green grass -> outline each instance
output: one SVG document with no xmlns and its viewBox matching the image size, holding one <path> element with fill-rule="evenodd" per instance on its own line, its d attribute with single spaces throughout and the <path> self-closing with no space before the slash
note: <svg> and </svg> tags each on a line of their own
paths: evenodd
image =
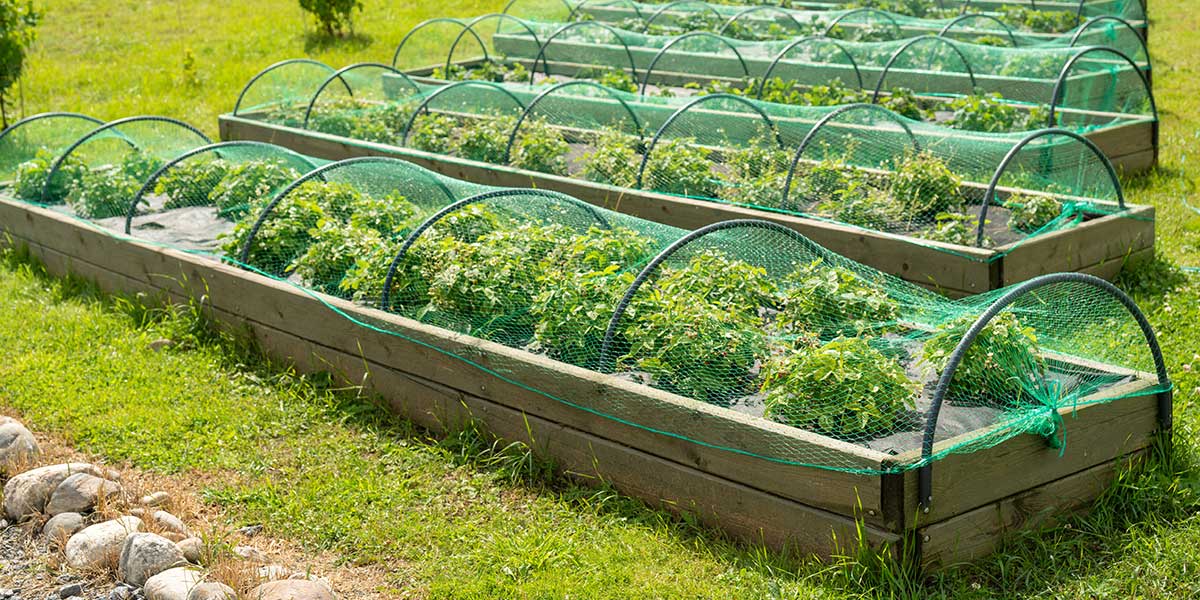
<svg viewBox="0 0 1200 600">
<path fill-rule="evenodd" d="M 53 281 L 16 256 L 0 264 L 0 402 L 22 412 L 36 428 L 59 433 L 88 451 L 166 473 L 218 474 L 206 495 L 233 524 L 259 522 L 314 549 L 329 549 L 351 563 L 384 565 L 395 592 L 434 597 L 719 598 L 967 597 L 1175 598 L 1200 597 L 1200 477 L 1196 444 L 1200 322 L 1200 276 L 1184 275 L 1172 265 L 1200 265 L 1200 215 L 1186 206 L 1200 183 L 1200 167 L 1190 153 L 1200 140 L 1200 37 L 1200 1 L 1151 2 L 1154 78 L 1162 118 L 1162 166 L 1153 174 L 1128 182 L 1129 200 L 1157 207 L 1161 262 L 1126 276 L 1121 284 L 1134 293 L 1159 333 L 1177 385 L 1174 446 L 1164 447 L 1148 467 L 1127 475 L 1091 511 L 1052 530 L 1018 536 L 991 558 L 923 580 L 871 559 L 833 567 L 731 544 L 717 534 L 601 489 L 581 488 L 546 476 L 546 466 L 519 447 L 500 448 L 470 429 L 445 438 L 432 438 L 349 391 L 275 367 L 238 340 L 214 336 L 192 313 L 161 313 L 122 299 L 103 298 L 78 281 Z M 400 37 L 413 23 L 438 14 L 473 15 L 497 9 L 501 2 L 368 2 L 355 39 L 331 46 L 312 37 L 295 2 L 281 0 L 254 3 L 129 1 L 97 3 L 59 0 L 45 3 L 47 15 L 24 87 L 25 111 L 78 110 L 106 118 L 151 113 L 180 117 L 215 134 L 215 116 L 230 109 L 243 83 L 266 64 L 308 53 L 337 67 L 355 61 L 388 61 Z M 160 337 L 185 340 L 181 348 L 153 353 L 146 344 Z M 197 60 L 194 76 L 182 72 L 188 49 Z"/>
</svg>

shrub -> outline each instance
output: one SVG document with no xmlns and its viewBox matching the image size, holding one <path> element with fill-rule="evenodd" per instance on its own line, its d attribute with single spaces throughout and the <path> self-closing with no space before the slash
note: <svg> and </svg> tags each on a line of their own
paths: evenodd
<svg viewBox="0 0 1200 600">
<path fill-rule="evenodd" d="M 60 166 L 58 171 L 50 185 L 46 188 L 47 177 L 56 157 L 47 150 L 39 148 L 34 158 L 18 165 L 14 183 L 14 194 L 17 198 L 32 202 L 45 202 L 49 204 L 58 204 L 64 201 L 73 187 L 79 182 L 88 170 L 84 164 L 73 157 L 69 157 Z M 45 199 L 42 195 L 45 187 Z"/>
<path fill-rule="evenodd" d="M 261 200 L 269 199 L 270 195 L 302 176 L 299 172 L 277 160 L 253 160 L 230 167 L 220 181 L 210 192 L 209 199 L 218 209 L 218 214 L 225 219 L 239 219 L 246 215 L 252 205 Z"/>
<path fill-rule="evenodd" d="M 892 196 L 909 218 L 927 217 L 942 212 L 951 212 L 963 205 L 963 198 L 960 192 L 961 180 L 941 159 L 926 151 L 906 155 L 897 167 L 891 178 L 892 184 L 890 190 Z"/>
<path fill-rule="evenodd" d="M 1031 232 L 1039 230 L 1061 215 L 1063 211 L 1062 203 L 1053 197 L 1042 195 L 1031 195 L 1013 194 L 1003 202 L 1003 206 L 1010 210 L 1009 226 L 1016 230 L 1024 232 Z"/>
<path fill-rule="evenodd" d="M 989 322 L 968 349 L 954 374 L 949 392 L 949 399 L 960 401 L 995 401 L 1014 406 L 1020 403 L 1025 385 L 1035 383 L 1044 374 L 1044 362 L 1037 353 L 1037 339 L 1032 328 L 1024 326 L 1013 312 L 1003 312 Z M 953 352 L 969 328 L 977 320 L 977 315 L 970 314 L 940 325 L 924 343 L 922 359 L 940 375 L 946 367 Z"/>
<path fill-rule="evenodd" d="M 154 193 L 166 196 L 165 210 L 205 204 L 209 202 L 211 192 L 222 180 L 230 168 L 228 163 L 220 159 L 212 160 L 190 160 L 175 164 L 157 180 Z"/>
<path fill-rule="evenodd" d="M 504 164 L 510 135 L 516 124 L 516 119 L 511 117 L 493 117 L 475 120 L 470 126 L 462 129 L 461 134 L 457 141 L 454 154 L 467 159 L 496 164 Z"/>
<path fill-rule="evenodd" d="M 416 117 L 411 127 L 408 137 L 407 145 L 412 148 L 433 153 L 449 154 L 453 143 L 453 134 L 458 125 L 455 119 L 449 116 L 433 113 L 425 113 Z"/>
<path fill-rule="evenodd" d="M 639 162 L 638 150 L 639 140 L 635 137 L 613 130 L 606 130 L 595 140 L 593 150 L 583 156 L 583 176 L 590 181 L 622 187 L 635 187 Z"/>
<path fill-rule="evenodd" d="M 42 16 L 34 9 L 32 1 L 22 2 L 18 0 L 0 0 L 0 129 L 8 128 L 8 91 L 19 79 L 22 73 L 27 50 L 36 39 L 36 27 Z"/>
<path fill-rule="evenodd" d="M 67 203 L 78 216 L 91 219 L 103 219 L 127 214 L 129 203 L 140 188 L 141 183 L 120 169 L 101 171 L 85 171 L 78 183 L 72 189 L 67 198 Z"/>
<path fill-rule="evenodd" d="M 650 153 L 642 186 L 656 191 L 687 196 L 711 197 L 715 195 L 716 183 L 712 175 L 709 158 L 710 150 L 696 145 L 695 138 L 660 140 Z"/>
<path fill-rule="evenodd" d="M 570 152 L 570 147 L 557 130 L 544 122 L 536 120 L 527 120 L 523 125 L 510 158 L 513 166 L 520 168 L 556 175 L 567 175 L 566 155 Z"/>
<path fill-rule="evenodd" d="M 786 333 L 803 336 L 807 332 L 826 340 L 839 336 L 856 336 L 866 332 L 881 333 L 892 329 L 898 314 L 896 304 L 883 289 L 879 282 L 868 281 L 846 268 L 829 264 L 819 258 L 806 265 L 801 266 L 783 280 L 779 315 L 774 322 Z"/>
<path fill-rule="evenodd" d="M 300 7 L 315 19 L 320 29 L 325 35 L 332 36 L 340 35 L 351 29 L 354 10 L 363 10 L 363 4 L 361 0 L 299 0 Z"/>
<path fill-rule="evenodd" d="M 909 379 L 900 363 L 874 348 L 865 338 L 840 338 L 813 348 L 787 349 L 767 361 L 763 368 L 764 416 L 782 423 L 848 441 L 860 441 L 888 434 L 901 428 L 915 402 L 919 384 Z"/>
</svg>

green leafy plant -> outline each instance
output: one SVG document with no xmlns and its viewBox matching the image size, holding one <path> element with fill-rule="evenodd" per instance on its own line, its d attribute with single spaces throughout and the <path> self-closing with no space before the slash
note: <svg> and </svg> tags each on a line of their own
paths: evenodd
<svg viewBox="0 0 1200 600">
<path fill-rule="evenodd" d="M 903 211 L 886 191 L 872 186 L 859 179 L 852 179 L 846 187 L 836 192 L 832 197 L 817 204 L 814 208 L 817 214 L 851 225 L 871 229 L 886 230 L 899 218 Z"/>
<path fill-rule="evenodd" d="M 806 265 L 801 266 L 783 280 L 780 307 L 775 323 L 786 333 L 803 337 L 808 332 L 825 341 L 838 336 L 856 336 L 868 332 L 879 334 L 892 330 L 898 314 L 896 303 L 887 295 L 881 282 L 868 280 L 845 267 L 832 265 L 819 258 Z"/>
<path fill-rule="evenodd" d="M 383 238 L 376 230 L 350 226 L 344 222 L 326 217 L 321 219 L 309 233 L 313 242 L 296 258 L 287 270 L 299 276 L 304 285 L 328 294 L 336 294 L 342 290 L 342 279 L 355 264 L 358 257 L 368 255 L 372 249 L 383 243 Z"/>
<path fill-rule="evenodd" d="M 299 0 L 300 7 L 314 18 L 322 32 L 328 36 L 337 36 L 349 31 L 353 23 L 353 12 L 363 10 L 363 4 L 361 0 Z"/>
<path fill-rule="evenodd" d="M 416 149 L 434 153 L 449 154 L 453 144 L 453 135 L 458 126 L 457 121 L 450 116 L 434 113 L 424 113 L 415 118 L 408 136 L 407 145 Z"/>
<path fill-rule="evenodd" d="M 1023 325 L 1014 312 L 1003 312 L 991 319 L 968 348 L 954 374 L 949 391 L 949 399 L 967 402 L 992 401 L 1014 406 L 1024 401 L 1026 387 L 1035 385 L 1044 375 L 1044 362 L 1038 353 L 1037 338 L 1033 329 Z M 937 327 L 924 344 L 922 358 L 939 376 L 948 365 L 951 356 L 967 331 L 978 318 L 976 314 L 967 314 Z"/>
<path fill-rule="evenodd" d="M 221 158 L 212 160 L 190 160 L 175 164 L 156 181 L 154 193 L 166 196 L 165 209 L 173 209 L 206 204 L 209 202 L 210 192 L 222 181 L 231 166 Z"/>
<path fill-rule="evenodd" d="M 380 143 L 397 143 L 399 135 L 403 130 L 414 107 L 409 103 L 387 103 L 371 102 L 349 98 L 342 98 L 331 102 L 322 103 L 314 106 L 308 122 L 308 129 L 325 133 Z M 304 124 L 298 120 L 293 126 L 300 126 Z"/>
<path fill-rule="evenodd" d="M 733 203 L 757 206 L 782 207 L 783 189 L 787 181 L 787 174 L 790 163 L 787 153 L 774 147 L 771 143 L 765 140 L 753 140 L 745 148 L 726 150 L 724 163 L 725 171 L 721 174 L 722 186 L 718 193 L 720 198 Z"/>
<path fill-rule="evenodd" d="M 868 338 L 837 338 L 816 347 L 788 348 L 767 360 L 763 368 L 764 417 L 786 424 L 851 442 L 870 439 L 899 430 L 915 406 L 919 384 L 908 378 L 903 367 L 894 359 L 872 346 Z"/>
<path fill-rule="evenodd" d="M 435 68 L 431 73 L 431 78 L 449 81 L 475 80 L 497 82 L 495 83 L 507 82 L 528 83 L 531 74 L 522 63 L 515 63 L 509 66 L 490 60 L 486 60 L 470 67 L 465 67 L 461 65 L 451 65 L 448 71 L 445 67 Z"/>
<path fill-rule="evenodd" d="M 326 220 L 345 221 L 348 217 L 348 208 L 359 196 L 358 192 L 347 184 L 306 181 L 282 198 L 264 220 L 247 257 L 248 264 L 272 275 L 283 276 L 291 270 L 294 260 L 308 249 L 313 240 L 312 232 Z M 238 257 L 248 242 L 256 218 L 239 221 L 231 232 L 223 237 L 222 250 L 229 256 Z M 267 198 L 260 198 L 254 201 L 255 209 L 249 213 L 256 216 L 267 202 Z"/>
<path fill-rule="evenodd" d="M 954 113 L 944 124 L 960 129 L 974 131 L 1003 133 L 1033 129 L 1043 124 L 1046 119 L 1045 109 L 1035 108 L 1026 111 L 1005 102 L 999 94 L 993 93 L 986 95 L 975 95 L 960 97 L 950 102 L 946 107 Z"/>
<path fill-rule="evenodd" d="M 510 159 L 513 166 L 520 168 L 556 175 L 566 175 L 568 166 L 566 158 L 571 148 L 557 129 L 539 120 L 527 120 L 523 125 L 513 149 Z"/>
<path fill-rule="evenodd" d="M 705 197 L 713 197 L 716 191 L 717 183 L 712 174 L 709 149 L 698 146 L 693 138 L 660 140 L 650 153 L 642 186 L 661 192 L 688 196 Z"/>
<path fill-rule="evenodd" d="M 590 181 L 622 187 L 635 187 L 639 160 L 638 151 L 639 139 L 612 129 L 602 132 L 593 144 L 593 149 L 582 157 L 583 176 Z"/>
<path fill-rule="evenodd" d="M 968 246 L 976 245 L 979 222 L 977 216 L 954 212 L 945 212 L 936 215 L 934 224 L 932 229 L 920 235 L 926 239 L 953 244 Z M 985 235 L 983 241 L 986 246 L 990 243 L 990 239 Z"/>
<path fill-rule="evenodd" d="M 1040 33 L 1061 33 L 1071 30 L 1079 24 L 1079 18 L 1075 12 L 1060 10 L 1038 10 L 1024 7 L 1012 6 L 1007 6 L 1000 9 L 1001 19 L 1008 24 L 1014 25 L 1027 30 Z"/>
<path fill-rule="evenodd" d="M 588 271 L 569 270 L 552 272 L 553 285 L 546 285 L 531 301 L 530 312 L 536 321 L 533 350 L 543 349 L 551 356 L 572 364 L 596 368 L 606 331 L 617 304 L 634 280 L 634 273 L 621 271 L 616 264 L 602 270 Z M 620 335 L 619 345 L 624 349 L 628 345 Z"/>
<path fill-rule="evenodd" d="M 927 151 L 909 153 L 897 165 L 891 178 L 890 193 L 909 218 L 929 217 L 942 212 L 952 212 L 963 204 L 964 200 L 960 191 L 961 180 L 946 164 L 942 159 Z"/>
<path fill-rule="evenodd" d="M 812 106 L 833 106 L 865 102 L 869 101 L 869 94 L 862 90 L 858 90 L 846 87 L 838 77 L 826 84 L 812 86 L 807 91 L 800 95 L 801 102 L 789 102 L 793 104 L 804 104 Z M 793 87 L 796 82 L 792 82 Z"/>
<path fill-rule="evenodd" d="M 137 181 L 143 182 L 151 177 L 165 162 L 160 159 L 140 150 L 127 153 L 123 158 L 120 167 L 122 173 Z"/>
<path fill-rule="evenodd" d="M 348 209 L 350 214 L 348 222 L 351 227 L 355 228 L 375 231 L 385 238 L 398 238 L 415 227 L 420 216 L 420 210 L 398 191 L 393 190 L 382 198 L 365 194 L 360 195 L 353 199 Z"/>
<path fill-rule="evenodd" d="M 775 297 L 777 287 L 764 268 L 739 260 L 730 258 L 720 251 L 707 249 L 692 255 L 684 268 L 662 267 L 653 287 L 657 292 L 667 296 L 692 295 L 728 311 L 734 311 L 757 317 L 761 308 L 772 307 L 778 302 Z"/>
<path fill-rule="evenodd" d="M 1013 229 L 1024 232 L 1034 232 L 1044 227 L 1063 213 L 1063 204 L 1052 196 L 1042 195 L 1034 195 L 1014 194 L 1005 199 L 1002 205 L 1010 210 L 1009 226 Z"/>
<path fill-rule="evenodd" d="M 926 120 L 930 118 L 931 113 L 911 89 L 900 87 L 891 89 L 887 95 L 882 97 L 880 105 L 887 109 L 907 118 L 917 120 Z"/>
<path fill-rule="evenodd" d="M 613 89 L 630 93 L 637 93 L 639 89 L 638 85 L 631 74 L 621 69 L 606 69 L 601 73 L 592 77 L 599 84 Z"/>
<path fill-rule="evenodd" d="M 140 182 L 120 169 L 108 169 L 103 171 L 86 171 L 67 197 L 67 202 L 77 215 L 85 218 L 100 219 L 126 215 L 130 202 L 141 186 Z"/>
<path fill-rule="evenodd" d="M 50 170 L 56 157 L 47 150 L 39 148 L 34 158 L 18 165 L 14 183 L 14 194 L 17 198 L 32 202 L 45 202 L 49 204 L 58 204 L 64 201 L 73 187 L 79 182 L 88 170 L 85 165 L 73 157 L 68 157 L 60 166 L 53 180 L 47 189 L 46 185 Z"/>
<path fill-rule="evenodd" d="M 19 79 L 22 74 L 28 49 L 36 39 L 36 28 L 42 16 L 34 9 L 32 1 L 22 2 L 18 0 L 0 0 L 0 129 L 7 128 L 9 124 L 8 116 L 9 92 L 12 87 Z"/>
<path fill-rule="evenodd" d="M 301 177 L 299 172 L 277 160 L 264 159 L 248 161 L 229 168 L 216 186 L 212 188 L 208 199 L 218 208 L 218 215 L 228 219 L 239 219 L 246 215 L 252 205 Z"/>
<path fill-rule="evenodd" d="M 492 117 L 475 120 L 469 127 L 463 128 L 455 144 L 454 154 L 463 158 L 496 164 L 503 164 L 511 133 L 516 124 L 516 119 L 512 117 Z"/>
</svg>

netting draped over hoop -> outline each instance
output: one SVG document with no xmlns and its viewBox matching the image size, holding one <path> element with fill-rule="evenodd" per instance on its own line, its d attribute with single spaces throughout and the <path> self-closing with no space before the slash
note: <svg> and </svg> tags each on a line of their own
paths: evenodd
<svg viewBox="0 0 1200 600">
<path fill-rule="evenodd" d="M 976 297 L 953 301 L 840 256 L 777 224 L 756 220 L 728 221 L 690 232 L 600 208 L 552 191 L 489 187 L 448 178 L 400 160 L 374 157 L 324 164 L 270 145 L 235 142 L 182 151 L 152 174 L 154 193 L 180 202 L 155 208 L 161 218 L 155 244 L 200 247 L 184 214 L 236 189 L 247 202 L 211 234 L 212 255 L 319 293 L 337 314 L 384 333 L 404 337 L 568 407 L 687 442 L 785 464 L 862 473 L 896 472 L 928 467 L 949 453 L 973 451 L 1028 432 L 1063 445 L 1061 410 L 1170 390 L 1158 346 L 1136 306 L 1112 286 L 1086 274 L 1053 275 Z M 454 344 L 483 340 L 511 348 L 502 354 L 477 345 L 440 347 L 413 333 L 413 320 L 461 334 Z M 729 132 L 773 149 L 770 132 L 749 128 Z M 603 393 L 581 395 L 569 391 L 580 377 L 591 378 Z M 747 439 L 713 423 L 752 425 L 761 433 Z M 721 418 L 702 428 L 693 426 L 700 413 Z M 94 222 L 118 235 L 123 224 L 100 219 Z M 346 308 L 329 296 L 358 303 L 363 309 Z M 742 102 L 717 96 L 705 103 Z M 9 198 L 18 185 L 0 189 Z"/>
</svg>

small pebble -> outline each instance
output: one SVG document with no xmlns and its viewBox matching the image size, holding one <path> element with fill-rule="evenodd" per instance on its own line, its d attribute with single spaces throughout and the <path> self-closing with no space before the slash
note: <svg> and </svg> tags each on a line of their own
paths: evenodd
<svg viewBox="0 0 1200 600">
<path fill-rule="evenodd" d="M 66 585 L 59 589 L 58 596 L 61 599 L 69 598 L 81 595 L 84 587 L 80 584 L 76 583 L 74 584 Z"/>
<path fill-rule="evenodd" d="M 143 497 L 141 501 L 142 504 L 147 506 L 154 507 L 162 506 L 170 501 L 170 495 L 166 492 L 162 491 L 158 491 Z"/>
<path fill-rule="evenodd" d="M 17 595 L 17 590 L 9 588 L 0 588 L 0 598 L 10 598 Z"/>
<path fill-rule="evenodd" d="M 153 341 L 148 344 L 148 348 L 153 351 L 158 352 L 164 349 L 169 348 L 173 345 L 172 341 L 168 339 L 158 339 Z"/>
<path fill-rule="evenodd" d="M 238 532 L 247 537 L 254 537 L 262 531 L 263 527 L 261 524 L 256 524 L 250 526 L 244 527 L 237 530 Z"/>
<path fill-rule="evenodd" d="M 120 585 L 109 592 L 108 596 L 108 600 L 129 600 L 133 594 L 132 590 L 124 585 Z"/>
<path fill-rule="evenodd" d="M 252 562 L 265 564 L 269 561 L 268 557 L 263 553 L 257 549 L 249 546 L 239 545 L 232 550 L 234 554 Z"/>
</svg>

